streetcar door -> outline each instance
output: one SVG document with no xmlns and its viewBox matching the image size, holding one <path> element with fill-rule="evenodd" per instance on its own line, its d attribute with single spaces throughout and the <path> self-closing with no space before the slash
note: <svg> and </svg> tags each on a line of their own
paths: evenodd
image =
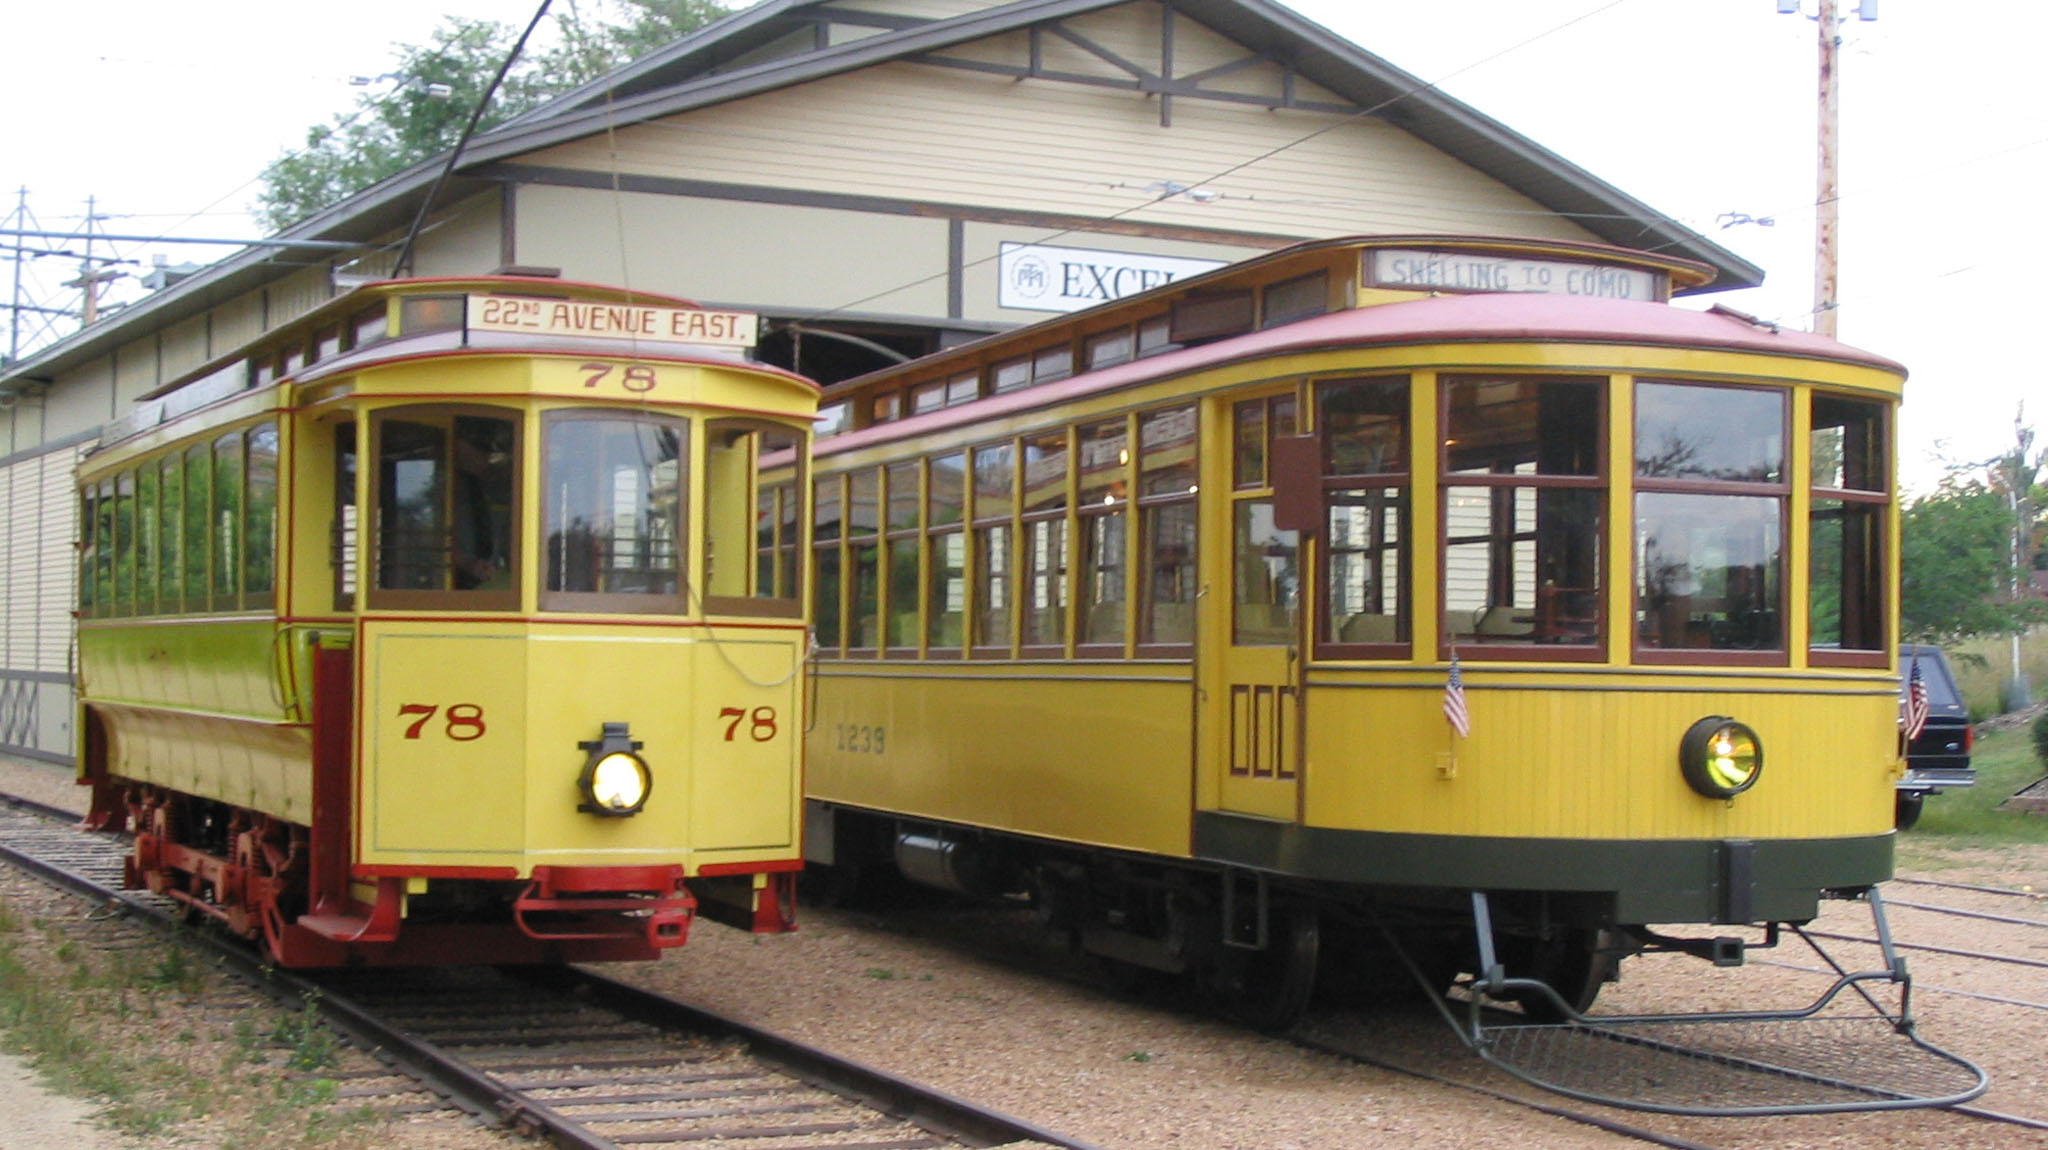
<svg viewBox="0 0 2048 1150">
<path fill-rule="evenodd" d="M 1203 662 L 1203 756 L 1219 809 L 1293 821 L 1299 818 L 1302 714 L 1304 577 L 1302 533 L 1279 527 L 1270 465 L 1273 440 L 1298 434 L 1296 401 L 1292 392 L 1227 402 L 1220 413 L 1232 440 L 1227 460 L 1219 460 L 1208 480 L 1223 491 L 1221 519 L 1209 522 L 1221 530 L 1220 546 L 1212 549 L 1209 638 L 1218 657 Z"/>
</svg>

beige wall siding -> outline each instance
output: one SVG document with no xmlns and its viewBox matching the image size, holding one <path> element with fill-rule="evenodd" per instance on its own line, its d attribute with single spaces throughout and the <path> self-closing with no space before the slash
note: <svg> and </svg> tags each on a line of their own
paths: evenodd
<svg viewBox="0 0 2048 1150">
<path fill-rule="evenodd" d="M 631 128 L 618 134 L 618 167 L 626 173 L 1118 219 L 1124 223 L 1174 225 L 1307 237 L 1374 232 L 1504 233 L 1589 240 L 1591 234 L 1396 128 L 1372 119 L 1190 99 L 1176 100 L 1172 128 L 1160 126 L 1156 102 L 1139 94 L 1051 81 L 1027 81 L 913 64 L 893 64 Z M 576 142 L 522 156 L 522 162 L 595 170 L 611 166 L 603 140 Z M 1159 202 L 1146 186 L 1167 180 L 1203 186 L 1217 195 L 1207 204 L 1180 198 Z M 1246 167 L 1237 167 L 1289 143 L 1294 145 Z"/>
<path fill-rule="evenodd" d="M 113 401 L 113 369 L 110 359 L 101 358 L 59 379 L 46 395 L 44 441 L 60 440 L 72 435 L 93 432 L 116 414 Z"/>
<path fill-rule="evenodd" d="M 10 526 L 7 553 L 0 560 L 0 671 L 58 673 L 67 672 L 76 557 L 72 542 L 76 521 L 76 500 L 71 480 L 80 449 L 73 447 L 36 455 L 0 467 L 0 505 Z"/>
<path fill-rule="evenodd" d="M 122 413 L 139 396 L 155 388 L 160 381 L 158 337 L 152 334 L 141 339 L 121 345 L 115 353 L 115 412 Z"/>
<path fill-rule="evenodd" d="M 947 224 L 941 220 L 643 194 L 542 186 L 525 186 L 518 191 L 518 262 L 561 267 L 567 277 L 675 294 L 707 303 L 756 305 L 771 300 L 784 309 L 847 307 L 858 312 L 931 316 L 945 314 Z"/>
<path fill-rule="evenodd" d="M 491 271 L 505 262 L 501 257 L 501 193 L 494 190 L 463 202 L 453 210 L 437 213 L 422 231 L 413 261 L 414 273 L 420 276 L 471 275 Z"/>
<path fill-rule="evenodd" d="M 265 330 L 274 330 L 333 298 L 328 269 L 324 264 L 307 268 L 269 286 Z"/>
<path fill-rule="evenodd" d="M 166 329 L 161 336 L 160 353 L 160 373 L 162 381 L 168 382 L 187 372 L 194 370 L 210 358 L 209 341 L 209 316 L 201 315 Z"/>
<path fill-rule="evenodd" d="M 223 304 L 213 310 L 209 358 L 223 355 L 260 335 L 262 331 L 263 301 L 261 292 L 253 292 Z"/>
</svg>

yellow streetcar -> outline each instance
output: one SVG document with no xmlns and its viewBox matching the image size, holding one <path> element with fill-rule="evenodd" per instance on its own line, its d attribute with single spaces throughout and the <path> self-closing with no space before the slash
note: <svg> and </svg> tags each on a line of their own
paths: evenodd
<svg viewBox="0 0 2048 1150">
<path fill-rule="evenodd" d="M 261 942 L 281 965 L 646 959 L 683 943 L 697 913 L 764 933 L 791 928 L 801 809 L 806 456 L 819 393 L 808 380 L 749 361 L 757 317 L 629 291 L 532 276 L 390 281 L 356 289 L 144 399 L 84 461 L 78 662 L 84 781 L 94 786 L 92 824 L 135 832 L 128 878 Z"/>
<path fill-rule="evenodd" d="M 1425 236 L 1312 242 L 828 387 L 827 427 L 815 450 L 816 728 L 809 749 L 807 858 L 837 867 L 894 866 L 913 879 L 969 893 L 1023 895 L 1085 950 L 1132 967 L 1197 977 L 1256 1022 L 1295 1018 L 1316 981 L 1381 980 L 1388 967 L 1329 961 L 1390 926 L 1439 987 L 1464 970 L 1545 1014 L 1583 1009 L 1625 955 L 1679 949 L 1731 965 L 1760 940 L 1713 924 L 1803 924 L 1828 894 L 1861 895 L 1892 874 L 1896 721 L 1897 513 L 1892 446 L 1903 368 L 1829 339 L 1669 300 L 1712 274 L 1680 259 L 1580 243 Z"/>
</svg>

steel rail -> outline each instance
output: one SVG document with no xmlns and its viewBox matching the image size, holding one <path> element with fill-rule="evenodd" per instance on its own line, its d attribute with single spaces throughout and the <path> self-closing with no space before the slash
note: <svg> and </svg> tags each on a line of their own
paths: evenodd
<svg viewBox="0 0 2048 1150">
<path fill-rule="evenodd" d="M 2048 960 L 2042 960 L 1963 949 L 1894 941 L 1893 946 L 1898 949 L 1975 959 L 2009 965 L 2048 969 Z M 1880 944 L 1880 940 L 1875 938 L 1810 929 L 1804 933 L 1815 937 L 1875 946 Z"/>
<path fill-rule="evenodd" d="M 2048 928 L 2048 922 L 2040 919 L 2028 918 L 1955 908 L 1893 898 L 1887 898 L 1887 905 L 1893 907 L 1903 907 L 1927 912 L 2020 926 L 2039 928 Z"/>
<path fill-rule="evenodd" d="M 867 1065 L 758 1027 L 576 966 L 529 973 L 540 979 L 585 991 L 593 1001 L 659 1026 L 744 1039 L 751 1054 L 812 1085 L 854 1099 L 951 1138 L 992 1146 L 1021 1141 L 1039 1142 L 1074 1150 L 1099 1150 L 1092 1145 Z"/>
<path fill-rule="evenodd" d="M 504 1086 L 433 1043 L 381 1019 L 373 1011 L 317 981 L 269 966 L 254 952 L 228 938 L 185 930 L 149 898 L 111 889 L 90 878 L 0 842 L 0 858 L 76 896 L 120 905 L 132 918 L 168 937 L 198 943 L 283 1006 L 311 1005 L 361 1049 L 378 1054 L 465 1112 L 548 1140 L 563 1150 L 619 1150 L 619 1145 L 546 1103 Z M 810 1085 L 969 1145 L 991 1146 L 1029 1140 L 1073 1150 L 1094 1150 L 1098 1147 L 744 1022 L 576 967 L 521 972 L 531 980 L 563 989 L 583 988 L 592 1001 L 659 1028 L 743 1039 L 752 1056 Z M 78 813 L 0 792 L 0 803 L 22 812 L 76 826 Z"/>
</svg>

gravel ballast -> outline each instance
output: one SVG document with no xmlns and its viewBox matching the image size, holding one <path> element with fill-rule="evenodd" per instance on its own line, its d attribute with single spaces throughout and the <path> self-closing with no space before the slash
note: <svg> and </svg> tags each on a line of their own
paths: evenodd
<svg viewBox="0 0 2048 1150">
<path fill-rule="evenodd" d="M 1032 944 L 990 946 L 1005 920 L 920 899 L 915 910 L 884 915 L 804 907 L 796 934 L 752 937 L 704 921 L 694 925 L 689 945 L 660 962 L 604 967 L 603 973 L 671 994 L 1107 1148 L 1211 1150 L 1440 1145 L 1484 1147 L 1621 1145 L 1624 1136 L 1457 1088 L 1324 1055 L 1166 1004 L 1126 997 L 1085 976 L 1086 965 L 1038 956 Z M 1921 1031 L 1927 1039 L 1986 1067 L 1995 1084 L 1978 1105 L 2048 1120 L 2043 1064 L 2048 1061 L 2048 1019 L 2042 1010 L 1991 1001 L 1989 996 L 2048 1006 L 2048 968 L 1990 965 L 1929 953 L 1910 953 Z M 2048 1134 L 1924 1112 L 1744 1119 L 1691 1119 L 1605 1110 L 1608 1119 L 1719 1147 L 2048 1145 Z M 1677 956 L 1631 960 L 1601 1006 L 1713 1008 L 1799 998 L 1818 976 L 1787 966 L 1818 964 L 1789 951 L 1731 972 Z M 1531 1090 L 1458 1050 L 1410 1007 L 1347 1017 L 1331 1023 L 1377 1043 L 1384 1058 L 1559 1107 L 1586 1107 Z M 1899 940 L 2048 960 L 2048 931 L 1894 908 L 1891 923 Z M 2048 847 L 1946 854 L 1942 880 L 2048 891 Z M 84 796 L 60 767 L 0 759 L 0 789 L 79 809 Z M 2040 901 L 1944 891 L 1940 897 L 1893 883 L 1887 895 L 2048 920 Z M 1816 926 L 1849 934 L 1868 933 L 1868 911 L 1855 904 L 1829 904 Z M 1843 943 L 1844 962 L 1875 966 L 1874 954 Z"/>
</svg>

